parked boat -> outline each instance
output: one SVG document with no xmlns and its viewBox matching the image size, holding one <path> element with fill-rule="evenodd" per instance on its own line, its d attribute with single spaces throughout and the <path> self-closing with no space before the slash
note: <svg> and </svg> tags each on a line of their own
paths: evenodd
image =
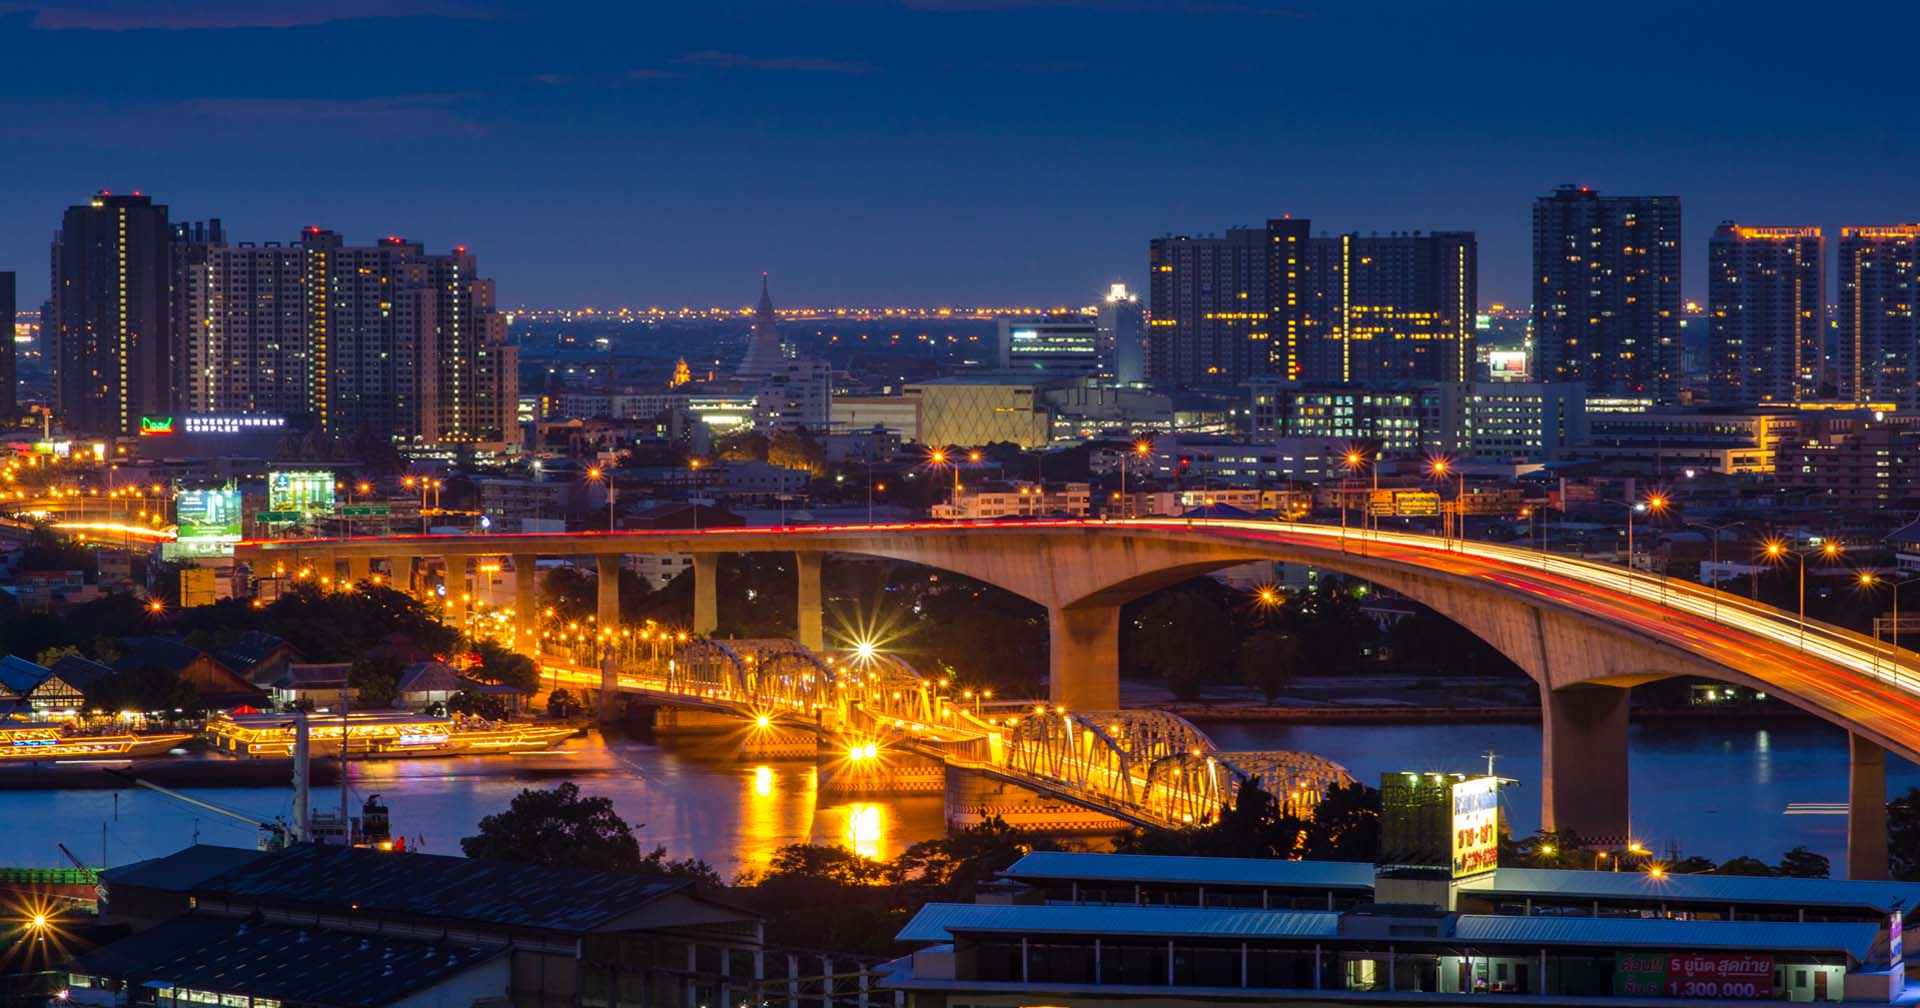
<svg viewBox="0 0 1920 1008">
<path fill-rule="evenodd" d="M 354 712 L 343 717 L 320 714 L 307 717 L 313 756 L 339 756 L 343 729 L 351 758 L 388 758 L 461 755 L 546 750 L 574 733 L 573 727 L 497 721 L 457 716 L 441 717 L 392 712 Z M 209 719 L 202 735 L 213 749 L 246 757 L 286 757 L 294 751 L 295 720 L 290 714 L 217 714 Z"/>
<path fill-rule="evenodd" d="M 130 733 L 86 734 L 68 725 L 43 722 L 0 722 L 0 763 L 93 758 L 134 758 L 160 755 L 191 740 L 191 733 Z"/>
</svg>

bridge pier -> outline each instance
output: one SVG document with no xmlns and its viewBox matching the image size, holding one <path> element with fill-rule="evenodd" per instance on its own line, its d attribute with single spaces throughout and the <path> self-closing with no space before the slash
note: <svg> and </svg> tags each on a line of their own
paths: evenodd
<svg viewBox="0 0 1920 1008">
<path fill-rule="evenodd" d="M 413 592 L 413 557 L 394 556 L 387 559 L 389 585 L 395 590 L 410 596 Z"/>
<path fill-rule="evenodd" d="M 512 556 L 515 582 L 514 620 L 521 653 L 536 657 L 540 652 L 539 629 L 539 615 L 537 597 L 537 556 L 517 554 Z"/>
<path fill-rule="evenodd" d="M 822 577 L 823 555 L 819 553 L 795 552 L 797 584 L 796 599 L 796 640 L 815 654 L 825 650 L 823 627 Z"/>
<path fill-rule="evenodd" d="M 350 585 L 357 585 L 368 580 L 371 576 L 371 557 L 360 555 L 349 555 L 347 559 L 348 581 Z"/>
<path fill-rule="evenodd" d="M 1542 823 L 1545 830 L 1572 830 L 1586 843 L 1621 846 L 1631 843 L 1628 763 L 1629 689 L 1609 686 L 1576 686 L 1541 690 L 1543 720 Z"/>
<path fill-rule="evenodd" d="M 620 619 L 619 577 L 621 556 L 617 554 L 604 554 L 596 557 L 597 575 L 597 621 L 601 629 L 610 630 L 618 627 Z"/>
<path fill-rule="evenodd" d="M 713 553 L 694 553 L 693 558 L 694 584 L 694 596 L 692 633 L 696 636 L 709 636 L 718 628 L 717 604 L 717 577 L 718 555 Z"/>
<path fill-rule="evenodd" d="M 1881 746 L 1857 734 L 1850 734 L 1849 810 L 1847 823 L 1846 878 L 1852 880 L 1885 880 L 1889 878 L 1888 825 L 1886 790 L 1886 752 Z"/>
<path fill-rule="evenodd" d="M 1120 706 L 1118 691 L 1118 633 L 1120 608 L 1114 604 L 1088 606 L 1057 606 L 1049 608 L 1049 698 L 1054 704 L 1073 710 L 1117 710 Z"/>
</svg>

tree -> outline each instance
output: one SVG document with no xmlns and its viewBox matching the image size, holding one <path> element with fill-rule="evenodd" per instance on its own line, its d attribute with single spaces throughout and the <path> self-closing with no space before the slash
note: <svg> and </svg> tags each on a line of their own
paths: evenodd
<svg viewBox="0 0 1920 1008">
<path fill-rule="evenodd" d="M 33 660 L 35 664 L 48 668 L 67 656 L 80 654 L 79 648 L 70 644 L 45 648 L 37 652 Z"/>
<path fill-rule="evenodd" d="M 1133 622 L 1129 653 L 1141 668 L 1160 677 L 1178 700 L 1196 699 L 1208 675 L 1223 668 L 1231 655 L 1234 628 L 1227 609 L 1194 585 L 1183 584 L 1152 595 Z"/>
<path fill-rule="evenodd" d="M 510 716 L 505 703 L 493 695 L 465 690 L 461 690 L 453 694 L 446 702 L 446 710 L 451 713 L 502 721 Z"/>
<path fill-rule="evenodd" d="M 802 432 L 788 430 L 781 430 L 774 433 L 767 443 L 765 459 L 772 465 L 790 469 L 805 470 L 816 477 L 826 472 L 826 457 L 823 447 Z"/>
<path fill-rule="evenodd" d="M 361 656 L 351 664 L 347 675 L 348 685 L 356 691 L 354 703 L 362 709 L 378 709 L 392 707 L 399 695 L 399 679 L 404 670 L 399 659 L 387 655 L 374 654 Z"/>
<path fill-rule="evenodd" d="M 743 431 L 737 433 L 726 435 L 713 441 L 711 450 L 713 454 L 724 460 L 733 461 L 767 461 L 770 442 L 766 436 L 752 431 Z"/>
<path fill-rule="evenodd" d="M 1665 866 L 1665 870 L 1670 874 L 1696 874 L 1712 872 L 1718 867 L 1712 860 L 1698 855 L 1692 855 L 1673 862 Z"/>
<path fill-rule="evenodd" d="M 539 668 L 529 657 L 512 651 L 491 640 L 481 640 L 475 649 L 480 658 L 480 664 L 474 671 L 477 678 L 487 682 L 510 686 L 524 694 L 537 693 L 539 686 Z"/>
<path fill-rule="evenodd" d="M 1049 838 L 1015 829 L 996 816 L 987 821 L 940 838 L 919 842 L 908 848 L 893 862 L 891 874 L 896 882 L 933 891 L 932 898 L 970 899 L 978 886 L 1035 849 L 1060 849 Z"/>
<path fill-rule="evenodd" d="M 546 572 L 541 587 L 541 596 L 563 621 L 580 621 L 597 612 L 597 587 L 595 577 L 574 566 L 566 565 L 553 568 Z"/>
<path fill-rule="evenodd" d="M 1772 876 L 1776 874 L 1775 869 L 1753 857 L 1747 856 L 1739 856 L 1724 862 L 1715 870 L 1715 874 L 1737 876 Z"/>
<path fill-rule="evenodd" d="M 1786 852 L 1774 870 L 1777 875 L 1800 878 L 1829 878 L 1831 873 L 1831 865 L 1828 858 L 1803 846 L 1798 846 Z"/>
<path fill-rule="evenodd" d="M 477 835 L 461 839 L 462 851 L 471 858 L 612 871 L 637 871 L 643 863 L 639 845 L 627 823 L 614 810 L 610 799 L 603 797 L 582 797 L 576 783 L 566 782 L 547 790 L 522 789 L 506 811 L 482 818 Z"/>
<path fill-rule="evenodd" d="M 1292 634 L 1271 626 L 1264 626 L 1242 641 L 1234 662 L 1242 682 L 1259 689 L 1267 704 L 1272 705 L 1291 681 L 1299 658 L 1299 646 Z"/>
<path fill-rule="evenodd" d="M 1335 785 L 1329 789 L 1315 808 L 1312 821 L 1307 829 L 1302 854 L 1306 860 L 1372 861 L 1379 853 L 1381 800 L 1378 790 L 1357 782 L 1347 786 Z"/>
<path fill-rule="evenodd" d="M 1583 840 L 1574 832 L 1566 829 L 1551 831 L 1542 829 L 1529 837 L 1503 844 L 1499 862 L 1503 865 L 1549 869 L 1572 870 L 1591 867 L 1591 856 L 1582 849 Z"/>
</svg>

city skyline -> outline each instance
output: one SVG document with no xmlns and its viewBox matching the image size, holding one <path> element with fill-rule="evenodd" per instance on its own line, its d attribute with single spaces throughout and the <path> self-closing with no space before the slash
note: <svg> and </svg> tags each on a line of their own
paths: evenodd
<svg viewBox="0 0 1920 1008">
<path fill-rule="evenodd" d="M 237 234 L 274 234 L 321 221 L 353 234 L 399 227 L 431 247 L 472 246 L 497 268 L 503 306 L 750 303 L 752 272 L 772 271 L 794 304 L 1060 302 L 1120 281 L 1145 289 L 1144 238 L 1291 213 L 1339 223 L 1342 231 L 1473 230 L 1481 240 L 1481 303 L 1526 302 L 1529 201 L 1565 182 L 1617 193 L 1676 193 L 1688 206 L 1685 247 L 1700 250 L 1720 219 L 1826 228 L 1910 221 L 1899 140 L 1874 102 L 1832 104 L 1833 70 L 1818 60 L 1780 66 L 1728 103 L 1703 68 L 1786 43 L 1813 50 L 1845 38 L 1851 87 L 1895 106 L 1914 89 L 1875 55 L 1915 13 L 1890 10 L 1888 30 L 1863 41 L 1845 36 L 1844 14 L 1807 16 L 1764 6 L 1735 21 L 1706 10 L 1610 9 L 1622 38 L 1647 30 L 1697 40 L 1687 56 L 1618 48 L 1584 30 L 1583 12 L 1536 12 L 1523 23 L 1488 14 L 1370 18 L 1329 5 L 914 0 L 599 12 L 590 33 L 575 18 L 504 4 L 416 3 L 387 18 L 345 3 L 308 11 L 202 2 L 156 14 L 113 0 L 89 0 L 0 14 L 0 42 L 19 54 L 0 96 L 15 143 L 38 142 L 1 199 L 0 267 L 21 271 L 23 307 L 46 296 L 39 262 L 58 207 L 94 189 L 158 192 L 186 218 L 220 215 Z M 406 179 L 352 169 L 369 146 L 447 165 Z M 1300 71 L 1281 102 L 1263 83 L 1276 50 Z M 306 52 L 366 51 L 351 82 Z M 1415 56 L 1438 45 L 1472 56 L 1446 76 Z M 1774 122 L 1813 122 L 1809 142 L 1782 147 L 1770 139 Z M 1704 273 L 1688 269 L 1685 297 L 1705 302 Z M 1370 51 L 1365 79 L 1348 71 L 1354 45 Z M 1308 144 L 1340 156 L 1290 158 Z M 72 74 L 96 52 L 100 73 Z M 182 48 L 213 55 L 182 65 Z"/>
</svg>

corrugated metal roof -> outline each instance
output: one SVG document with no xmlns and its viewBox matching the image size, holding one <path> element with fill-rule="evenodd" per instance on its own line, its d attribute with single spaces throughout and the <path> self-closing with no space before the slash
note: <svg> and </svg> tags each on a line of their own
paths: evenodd
<svg viewBox="0 0 1920 1008">
<path fill-rule="evenodd" d="M 23 697 L 39 686 L 49 674 L 48 668 L 10 654 L 0 656 L 0 689 Z"/>
<path fill-rule="evenodd" d="M 1843 951 L 1864 961 L 1880 929 L 1873 923 L 1829 923 L 1690 921 L 1670 919 L 1463 915 L 1457 918 L 1454 941 L 1551 945 L 1598 945 L 1618 948 Z"/>
<path fill-rule="evenodd" d="M 1888 913 L 1896 904 L 1908 912 L 1920 907 L 1920 883 L 1693 874 L 1666 874 L 1657 878 L 1647 873 L 1502 868 L 1486 876 L 1462 881 L 1461 889 L 1521 896 L 1547 896 L 1607 899 L 1702 901 L 1725 903 L 1769 903 L 1793 906 L 1858 907 Z"/>
<path fill-rule="evenodd" d="M 1049 879 L 1285 887 L 1373 889 L 1375 868 L 1367 863 L 1209 857 L 1186 857 L 1072 852 L 1036 852 L 1026 855 L 1001 874 L 1005 877 L 1026 880 Z"/>
<path fill-rule="evenodd" d="M 1323 911 L 1275 911 L 1191 908 L 1057 905 L 959 904 L 930 903 L 924 906 L 896 937 L 903 942 L 942 942 L 951 940 L 953 931 L 1006 931 L 1030 933 L 1110 935 L 1276 937 L 1335 937 L 1340 914 Z"/>
</svg>

